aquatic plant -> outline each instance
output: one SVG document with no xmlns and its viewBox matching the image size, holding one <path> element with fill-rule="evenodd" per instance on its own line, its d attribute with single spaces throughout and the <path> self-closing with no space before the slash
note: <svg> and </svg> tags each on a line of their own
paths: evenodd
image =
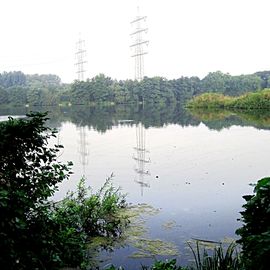
<svg viewBox="0 0 270 270">
<path fill-rule="evenodd" d="M 75 260 L 83 267 L 87 267 L 91 262 L 92 256 L 95 251 L 102 246 L 110 246 L 109 243 L 117 240 L 121 235 L 123 230 L 129 222 L 129 220 L 119 216 L 118 212 L 122 209 L 126 207 L 125 195 L 121 194 L 119 188 L 115 188 L 111 182 L 113 175 L 109 176 L 103 185 L 95 194 L 91 189 L 86 187 L 84 178 L 81 179 L 78 185 L 76 192 L 69 193 L 61 202 L 55 204 L 54 209 L 53 219 L 57 224 L 61 224 L 62 231 L 64 235 L 71 230 L 71 236 L 77 240 L 80 239 L 82 246 L 80 250 L 83 254 L 79 260 Z M 64 248 L 70 256 L 77 256 L 78 251 L 74 250 L 68 246 Z M 74 260 L 70 262 L 74 264 Z"/>
<path fill-rule="evenodd" d="M 225 250 L 221 243 L 217 243 L 213 242 L 211 243 L 214 247 L 211 252 L 206 250 L 202 241 L 195 241 L 195 247 L 189 242 L 187 243 L 191 250 L 193 254 L 195 262 L 195 266 L 192 266 L 188 269 L 193 270 L 227 270 L 231 269 L 236 270 L 243 270 L 243 264 L 241 258 L 237 249 L 237 244 L 233 241 Z M 206 241 L 206 244 L 209 244 L 208 241 Z"/>
</svg>

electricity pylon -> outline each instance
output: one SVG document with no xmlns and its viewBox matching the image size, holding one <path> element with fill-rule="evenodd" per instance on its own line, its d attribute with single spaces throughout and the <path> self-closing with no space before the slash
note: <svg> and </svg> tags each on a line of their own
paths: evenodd
<svg viewBox="0 0 270 270">
<path fill-rule="evenodd" d="M 146 18 L 148 17 L 144 16 L 140 16 L 139 13 L 139 7 L 138 10 L 138 14 L 135 19 L 131 21 L 131 25 L 135 28 L 131 35 L 134 41 L 133 40 L 134 43 L 130 46 L 133 50 L 132 58 L 133 56 L 135 60 L 135 80 L 141 81 L 143 79 L 144 75 L 144 55 L 148 53 L 145 50 L 145 46 L 148 45 L 149 41 L 144 39 L 144 37 L 148 30 L 149 29 L 145 27 Z"/>
<path fill-rule="evenodd" d="M 85 65 L 87 62 L 85 59 L 86 57 L 85 40 L 82 40 L 80 37 L 78 41 L 76 44 L 76 51 L 75 55 L 76 61 L 75 65 L 77 66 L 77 79 L 80 81 L 84 81 L 84 74 L 86 70 L 85 69 Z"/>
</svg>

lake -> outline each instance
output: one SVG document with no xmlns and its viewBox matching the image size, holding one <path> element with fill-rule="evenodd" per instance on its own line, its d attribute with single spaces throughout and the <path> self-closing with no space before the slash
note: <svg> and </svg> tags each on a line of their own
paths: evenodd
<svg viewBox="0 0 270 270">
<path fill-rule="evenodd" d="M 73 174 L 70 180 L 61 184 L 53 199 L 60 200 L 70 190 L 75 190 L 80 178 L 85 175 L 87 185 L 97 191 L 109 176 L 113 174 L 112 182 L 117 187 L 121 187 L 122 192 L 127 194 L 127 202 L 143 206 L 149 205 L 155 209 L 154 213 L 146 213 L 140 218 L 145 229 L 141 239 L 147 240 L 144 245 L 149 245 L 149 241 L 162 240 L 169 249 L 177 249 L 178 263 L 187 264 L 191 253 L 186 247 L 186 241 L 194 238 L 215 241 L 228 241 L 228 239 L 236 238 L 235 231 L 242 224 L 236 220 L 240 217 L 239 213 L 244 202 L 241 196 L 252 193 L 253 188 L 249 184 L 254 183 L 261 178 L 270 175 L 269 157 L 270 153 L 270 116 L 263 112 L 250 113 L 221 111 L 211 112 L 189 112 L 178 105 L 160 107 L 154 105 L 142 107 L 138 106 L 95 107 L 77 106 L 40 108 L 50 111 L 48 125 L 59 130 L 56 141 L 65 146 L 58 159 L 65 161 L 74 161 Z M 134 269 L 142 263 L 149 264 L 154 258 L 146 258 L 151 252 L 129 241 L 125 246 L 114 251 L 101 253 L 102 265 L 113 263 L 118 266 L 123 265 L 127 269 Z M 0 118 L 4 119 L 8 115 L 24 115 L 30 108 L 20 108 L 6 109 L 0 108 Z M 154 256 L 158 258 L 173 258 L 175 254 L 165 252 L 163 256 Z"/>
</svg>

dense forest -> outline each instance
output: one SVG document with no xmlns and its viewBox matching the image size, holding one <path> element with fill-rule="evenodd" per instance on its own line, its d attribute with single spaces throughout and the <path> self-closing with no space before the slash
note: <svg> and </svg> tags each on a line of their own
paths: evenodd
<svg viewBox="0 0 270 270">
<path fill-rule="evenodd" d="M 55 105 L 60 103 L 61 97 L 63 97 L 69 86 L 66 84 L 61 83 L 61 79 L 56 75 L 51 74 L 41 75 L 36 74 L 32 75 L 27 75 L 18 70 L 13 72 L 8 72 L 0 73 L 0 104 L 24 105 L 28 104 L 36 106 L 37 105 Z"/>
<path fill-rule="evenodd" d="M 227 73 L 226 74 L 219 71 L 210 73 L 202 79 L 195 77 L 183 77 L 171 80 L 161 77 L 145 78 L 140 82 L 133 80 L 114 80 L 102 74 L 100 74 L 91 79 L 84 81 L 75 81 L 70 84 L 64 84 L 58 76 L 50 74 L 46 75 L 27 75 L 18 70 L 13 72 L 4 72 L 0 74 L 0 104 L 25 105 L 54 105 L 67 103 L 76 104 L 115 103 L 115 104 L 134 103 L 161 103 L 184 102 L 194 96 L 207 92 L 213 92 L 233 96 L 237 96 L 249 92 L 266 88 L 270 86 L 270 71 L 257 72 L 253 74 L 245 75 L 233 76 Z"/>
</svg>

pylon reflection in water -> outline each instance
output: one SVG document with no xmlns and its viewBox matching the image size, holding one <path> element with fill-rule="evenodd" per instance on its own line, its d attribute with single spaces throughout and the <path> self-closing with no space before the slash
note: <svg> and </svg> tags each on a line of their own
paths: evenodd
<svg viewBox="0 0 270 270">
<path fill-rule="evenodd" d="M 133 155 L 133 159 L 136 161 L 136 165 L 135 172 L 138 174 L 135 178 L 135 182 L 137 182 L 141 187 L 141 194 L 143 197 L 143 192 L 145 187 L 150 187 L 150 185 L 149 181 L 147 181 L 146 177 L 150 176 L 150 172 L 148 167 L 147 164 L 150 163 L 150 159 L 147 154 L 150 152 L 146 150 L 146 132 L 145 127 L 141 124 L 143 123 L 139 123 L 136 127 L 136 147 L 134 148 L 136 151 L 136 155 Z"/>
</svg>

